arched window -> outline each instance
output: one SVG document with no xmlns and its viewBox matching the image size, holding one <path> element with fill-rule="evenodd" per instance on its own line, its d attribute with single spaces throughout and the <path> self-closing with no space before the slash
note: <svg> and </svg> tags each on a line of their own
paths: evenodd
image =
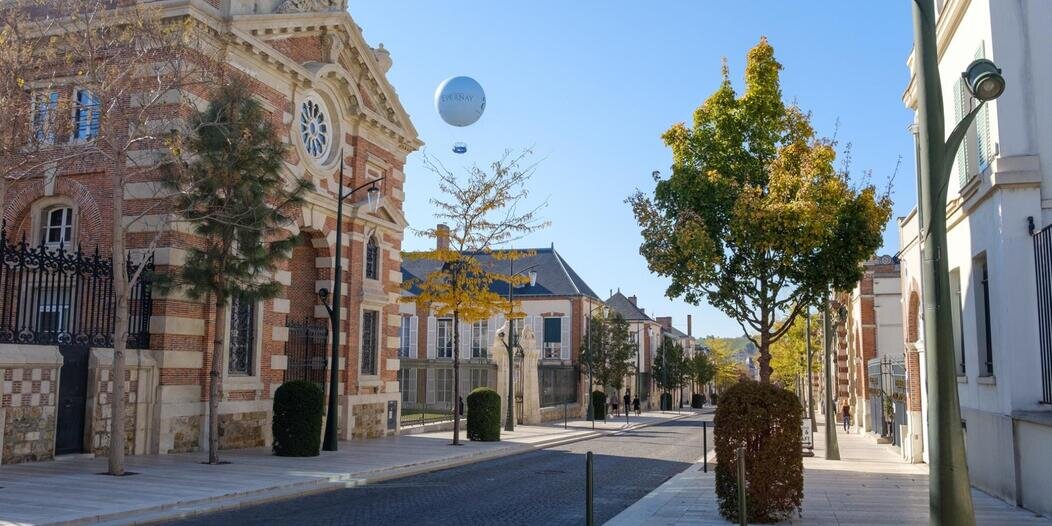
<svg viewBox="0 0 1052 526">
<path fill-rule="evenodd" d="M 366 278 L 375 280 L 379 278 L 379 247 L 377 242 L 375 236 L 371 236 L 367 242 L 365 258 L 365 270 Z"/>
<path fill-rule="evenodd" d="M 73 208 L 66 206 L 57 206 L 45 209 L 42 213 L 41 224 L 41 242 L 49 248 L 57 249 L 60 245 L 68 249 L 71 245 L 73 240 Z"/>
</svg>

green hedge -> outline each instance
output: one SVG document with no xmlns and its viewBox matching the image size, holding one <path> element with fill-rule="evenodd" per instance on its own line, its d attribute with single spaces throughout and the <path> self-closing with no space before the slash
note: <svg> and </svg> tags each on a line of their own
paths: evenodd
<svg viewBox="0 0 1052 526">
<path fill-rule="evenodd" d="M 501 398 L 495 390 L 485 387 L 480 387 L 471 392 L 466 399 L 467 413 L 467 437 L 473 441 L 499 441 L 501 429 Z"/>
<path fill-rule="evenodd" d="M 744 380 L 722 392 L 714 419 L 715 447 L 717 459 L 715 487 L 721 515 L 731 522 L 738 523 L 737 447 L 745 446 L 746 473 L 747 517 L 749 523 L 769 523 L 788 519 L 800 510 L 803 496 L 803 469 L 801 451 L 801 430 L 802 409 L 796 394 L 781 388 L 748 380 Z"/>
<path fill-rule="evenodd" d="M 301 457 L 316 456 L 320 454 L 322 419 L 324 411 L 324 395 L 321 389 L 313 383 L 305 381 L 293 381 L 282 384 L 276 391 L 273 404 L 274 412 L 272 428 L 273 436 L 273 451 L 275 455 L 282 456 Z"/>
<path fill-rule="evenodd" d="M 593 416 L 594 420 L 606 420 L 607 398 L 606 393 L 597 390 L 592 392 Z"/>
<path fill-rule="evenodd" d="M 691 399 L 691 408 L 704 408 L 704 396 L 699 393 L 693 393 Z"/>
</svg>

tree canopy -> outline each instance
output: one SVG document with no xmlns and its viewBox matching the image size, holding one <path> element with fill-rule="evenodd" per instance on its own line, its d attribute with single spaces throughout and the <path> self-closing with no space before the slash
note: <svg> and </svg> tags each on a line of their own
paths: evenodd
<svg viewBox="0 0 1052 526">
<path fill-rule="evenodd" d="M 621 314 L 611 311 L 606 317 L 596 313 L 591 319 L 589 331 L 582 346 L 582 360 L 585 365 L 591 367 L 594 380 L 600 386 L 604 387 L 608 386 L 620 390 L 631 368 L 630 361 L 635 355 L 635 348 L 630 335 L 629 323 Z"/>
<path fill-rule="evenodd" d="M 640 248 L 652 271 L 672 280 L 665 294 L 697 305 L 706 301 L 735 319 L 758 348 L 761 380 L 767 382 L 771 377 L 770 344 L 783 336 L 803 307 L 831 289 L 847 289 L 862 276 L 862 263 L 881 246 L 883 229 L 891 214 L 891 200 L 871 186 L 853 188 L 846 169 L 835 169 L 836 142 L 818 136 L 810 121 L 810 115 L 794 104 L 783 103 L 779 77 L 781 68 L 767 39 L 762 39 L 747 55 L 744 94 L 736 93 L 725 64 L 721 86 L 694 112 L 693 125 L 674 124 L 662 137 L 673 154 L 672 176 L 658 181 L 652 197 L 638 191 L 629 198 L 644 240 Z"/>
<path fill-rule="evenodd" d="M 785 336 L 771 346 L 771 364 L 773 369 L 772 380 L 792 391 L 796 392 L 796 379 L 802 377 L 806 378 L 807 367 L 807 339 L 806 320 L 805 316 L 798 316 L 793 322 Z M 811 330 L 812 372 L 816 373 L 821 370 L 821 345 L 819 324 L 812 323 Z"/>
<path fill-rule="evenodd" d="M 652 369 L 652 377 L 659 388 L 665 391 L 676 389 L 682 386 L 687 375 L 686 357 L 682 345 L 670 337 L 664 336 L 655 356 Z"/>
</svg>

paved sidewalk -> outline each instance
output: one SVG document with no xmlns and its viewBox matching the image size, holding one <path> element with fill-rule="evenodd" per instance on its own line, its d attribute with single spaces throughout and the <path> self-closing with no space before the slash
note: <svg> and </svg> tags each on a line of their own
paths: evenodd
<svg viewBox="0 0 1052 526">
<path fill-rule="evenodd" d="M 842 461 L 824 461 L 823 428 L 821 422 L 815 435 L 817 450 L 814 458 L 804 458 L 805 484 L 802 517 L 795 518 L 786 524 L 841 524 L 845 525 L 928 524 L 928 466 L 924 464 L 909 464 L 902 461 L 889 446 L 876 444 L 873 438 L 838 431 L 838 440 Z M 670 480 L 608 522 L 607 526 L 634 525 L 728 525 L 718 513 L 714 489 L 714 455 L 710 455 L 709 473 L 702 473 L 702 464 L 696 464 Z M 1049 520 L 973 489 L 973 496 L 978 525 L 993 525 L 1052 524 Z"/>
<path fill-rule="evenodd" d="M 0 525 L 85 524 L 138 524 L 251 505 L 272 500 L 384 480 L 471 463 L 646 426 L 693 414 L 686 410 L 682 414 L 653 412 L 631 417 L 627 427 L 623 419 L 597 422 L 593 432 L 591 422 L 571 421 L 565 430 L 562 422 L 536 426 L 517 426 L 514 433 L 502 433 L 502 442 L 467 442 L 462 430 L 463 447 L 450 447 L 451 431 L 339 443 L 340 451 L 310 458 L 274 457 L 268 449 L 222 451 L 221 459 L 232 463 L 216 466 L 204 465 L 204 453 L 127 457 L 127 469 L 138 474 L 121 478 L 99 475 L 106 470 L 106 458 L 64 460 L 0 466 Z"/>
</svg>

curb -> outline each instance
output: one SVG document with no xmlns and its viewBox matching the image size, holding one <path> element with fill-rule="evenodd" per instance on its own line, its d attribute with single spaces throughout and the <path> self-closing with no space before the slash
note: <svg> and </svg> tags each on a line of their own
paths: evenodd
<svg viewBox="0 0 1052 526">
<path fill-rule="evenodd" d="M 598 438 L 604 436 L 617 436 L 639 429 L 695 416 L 699 413 L 689 413 L 654 422 L 637 424 L 614 431 L 591 431 L 568 437 L 559 437 L 531 444 L 514 443 L 502 448 L 449 458 L 356 474 L 350 474 L 324 479 L 311 480 L 256 490 L 160 505 L 145 509 L 133 510 L 46 524 L 46 526 L 77 526 L 89 524 L 100 526 L 122 526 L 156 524 L 167 521 L 186 519 L 213 513 L 232 510 L 370 484 L 459 467 L 476 463 Z"/>
</svg>

